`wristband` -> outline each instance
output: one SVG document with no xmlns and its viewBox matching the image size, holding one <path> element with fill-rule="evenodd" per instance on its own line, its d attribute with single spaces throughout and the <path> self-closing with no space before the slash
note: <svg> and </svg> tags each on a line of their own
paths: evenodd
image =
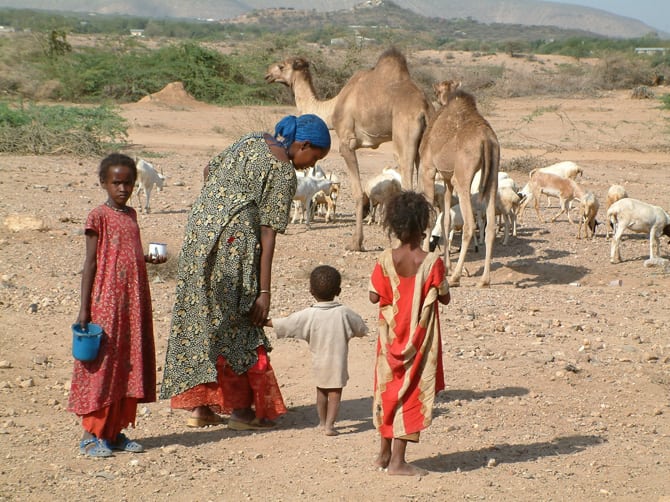
<svg viewBox="0 0 670 502">
<path fill-rule="evenodd" d="M 261 290 L 260 289 L 259 294 L 268 293 L 266 294 L 271 294 L 270 290 Z"/>
</svg>

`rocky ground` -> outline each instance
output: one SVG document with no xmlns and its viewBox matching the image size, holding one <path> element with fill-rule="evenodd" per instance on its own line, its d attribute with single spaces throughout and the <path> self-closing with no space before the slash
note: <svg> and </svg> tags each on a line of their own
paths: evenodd
<svg viewBox="0 0 670 502">
<path fill-rule="evenodd" d="M 345 387 L 337 437 L 326 437 L 317 430 L 309 351 L 303 342 L 275 338 L 272 358 L 289 412 L 274 431 L 237 433 L 223 426 L 196 430 L 185 427 L 187 413 L 170 410 L 167 401 L 140 406 L 137 428 L 127 434 L 145 444 L 146 453 L 94 460 L 78 455 L 79 421 L 66 408 L 72 363 L 70 326 L 78 312 L 80 275 L 84 254 L 82 228 L 88 211 L 105 199 L 96 177 L 97 158 L 0 156 L 0 370 L 0 500 L 316 500 L 670 500 L 670 273 L 667 267 L 644 267 L 649 247 L 644 236 L 624 236 L 622 264 L 609 264 L 609 243 L 601 231 L 594 240 L 576 240 L 576 228 L 563 217 L 553 224 L 540 224 L 531 208 L 508 247 L 495 242 L 491 289 L 476 289 L 483 254 L 470 253 L 466 265 L 470 274 L 452 294 L 452 304 L 440 308 L 447 389 L 437 397 L 434 423 L 408 451 L 408 460 L 431 472 L 420 478 L 394 478 L 372 467 L 379 441 L 371 422 L 372 365 L 374 360 L 376 308 L 367 301 L 367 284 L 376 256 L 389 243 L 379 226 L 365 227 L 365 252 L 345 252 L 353 228 L 353 205 L 343 162 L 335 147 L 322 166 L 344 180 L 335 223 L 315 222 L 310 230 L 296 223 L 278 241 L 274 272 L 272 316 L 284 315 L 310 304 L 306 277 L 315 265 L 326 262 L 342 270 L 344 282 L 341 298 L 367 320 L 372 335 L 350 342 L 350 383 Z M 592 99 L 517 98 L 493 102 L 488 117 L 503 146 L 503 165 L 523 156 L 541 157 L 548 164 L 562 160 L 575 160 L 585 169 L 580 184 L 595 192 L 602 204 L 611 183 L 623 183 L 630 195 L 668 208 L 668 114 L 655 100 L 631 100 L 629 92 L 620 91 Z M 139 215 L 144 242 L 167 242 L 170 258 L 163 266 L 150 266 L 160 380 L 175 286 L 176 260 L 189 207 L 200 189 L 204 163 L 240 132 L 266 126 L 293 109 L 226 109 L 207 106 L 176 95 L 122 107 L 130 123 L 131 151 L 161 166 L 169 179 L 165 190 L 152 196 L 152 213 Z M 394 160 L 389 146 L 360 152 L 363 177 L 370 177 Z M 525 182 L 527 173 L 509 170 L 516 181 Z M 664 238 L 662 255 L 670 255 Z"/>
</svg>

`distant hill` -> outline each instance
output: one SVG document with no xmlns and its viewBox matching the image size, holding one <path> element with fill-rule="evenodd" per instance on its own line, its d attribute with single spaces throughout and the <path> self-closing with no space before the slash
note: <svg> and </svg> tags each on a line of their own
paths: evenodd
<svg viewBox="0 0 670 502">
<path fill-rule="evenodd" d="M 555 26 L 566 29 L 587 31 L 596 34 L 617 38 L 630 38 L 641 37 L 657 30 L 637 20 L 616 15 L 602 10 L 573 5 L 536 0 L 433 0 L 393 0 L 397 5 L 425 16 L 449 19 L 456 18 L 471 18 L 476 21 L 489 24 L 494 23 L 545 26 Z M 282 7 L 311 11 L 332 12 L 355 8 L 375 8 L 387 0 L 289 0 L 64 0 L 0 0 L 0 7 L 7 7 L 105 14 L 121 14 L 146 17 L 193 18 L 222 20 L 234 18 L 256 10 Z M 665 39 L 669 34 L 659 33 Z"/>
</svg>

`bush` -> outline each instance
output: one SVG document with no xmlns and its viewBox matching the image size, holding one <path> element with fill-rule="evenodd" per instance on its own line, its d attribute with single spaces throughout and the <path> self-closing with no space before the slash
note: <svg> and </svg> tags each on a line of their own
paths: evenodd
<svg viewBox="0 0 670 502">
<path fill-rule="evenodd" d="M 58 106 L 39 106 L 32 104 L 13 108 L 4 103 L 0 103 L 0 152 L 26 154 L 54 154 L 99 155 L 124 144 L 127 133 L 125 119 L 108 108 L 103 106 L 94 108 L 81 108 Z"/>
</svg>

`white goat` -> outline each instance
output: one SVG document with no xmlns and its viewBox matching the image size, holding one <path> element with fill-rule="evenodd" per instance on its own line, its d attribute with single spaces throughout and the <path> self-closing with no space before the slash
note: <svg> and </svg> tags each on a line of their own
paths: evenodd
<svg viewBox="0 0 670 502">
<path fill-rule="evenodd" d="M 140 194 L 144 191 L 145 199 L 144 212 L 149 213 L 150 211 L 150 198 L 153 187 L 156 186 L 157 191 L 161 191 L 163 189 L 166 177 L 161 173 L 157 172 L 152 164 L 142 159 L 136 159 L 137 174 L 136 187 L 136 194 L 138 201 L 140 211 L 142 211 L 142 206 Z"/>
<path fill-rule="evenodd" d="M 606 198 L 606 209 L 608 209 L 612 204 L 620 199 L 628 197 L 628 195 L 624 187 L 617 184 L 613 184 L 608 190 Z M 606 238 L 610 239 L 609 238 L 612 228 L 609 218 L 607 218 L 606 225 Z"/>
<path fill-rule="evenodd" d="M 382 173 L 370 179 L 367 183 L 364 192 L 364 200 L 367 198 L 369 208 L 368 219 L 368 225 L 377 220 L 378 225 L 383 218 L 383 212 L 386 201 L 393 195 L 401 191 L 401 186 L 400 175 L 394 168 L 384 168 Z M 376 218 L 378 212 L 380 218 Z"/>
<path fill-rule="evenodd" d="M 583 175 L 583 171 L 582 168 L 572 161 L 563 161 L 537 169 L 542 172 L 546 172 L 557 175 L 563 178 L 576 179 L 577 175 Z M 533 196 L 530 191 L 529 184 L 526 184 L 521 191 L 522 197 L 528 198 Z M 546 208 L 551 206 L 550 198 L 554 196 L 550 194 L 545 194 L 547 198 Z"/>
<path fill-rule="evenodd" d="M 305 176 L 298 176 L 297 181 L 297 187 L 296 192 L 293 198 L 294 204 L 294 212 L 292 222 L 294 224 L 298 218 L 301 223 L 304 219 L 306 226 L 310 228 L 312 212 L 312 202 L 315 194 L 322 190 L 329 190 L 332 184 L 332 181 L 321 176 L 317 177 L 307 175 Z M 302 212 L 302 216 L 298 217 L 300 212 Z"/>
<path fill-rule="evenodd" d="M 577 238 L 581 240 L 582 227 L 584 227 L 584 235 L 586 239 L 590 230 L 591 234 L 591 238 L 595 238 L 596 228 L 598 224 L 596 218 L 599 208 L 599 203 L 593 192 L 587 192 L 581 200 L 579 224 L 578 229 Z"/>
<path fill-rule="evenodd" d="M 496 195 L 496 214 L 502 218 L 504 229 L 503 245 L 507 245 L 509 237 L 510 229 L 513 236 L 517 237 L 517 231 L 516 218 L 521 200 L 520 196 L 516 192 L 516 185 L 511 178 L 507 178 L 499 184 Z"/>
<path fill-rule="evenodd" d="M 314 213 L 324 216 L 325 222 L 335 221 L 336 208 L 337 200 L 339 196 L 340 182 L 338 178 L 335 174 L 330 173 L 327 177 L 332 183 L 329 189 L 317 191 L 312 200 L 312 208 L 314 209 Z"/>
<path fill-rule="evenodd" d="M 530 194 L 523 203 L 520 212 L 521 216 L 530 200 L 534 200 L 534 205 L 539 221 L 545 223 L 538 208 L 539 195 L 544 194 L 559 198 L 561 210 L 551 220 L 553 223 L 561 214 L 566 213 L 570 223 L 574 223 L 571 218 L 569 210 L 570 201 L 577 199 L 581 202 L 585 194 L 584 190 L 571 179 L 570 179 L 536 169 L 530 172 L 530 179 L 529 184 Z"/>
<path fill-rule="evenodd" d="M 447 231 L 447 249 L 450 250 L 455 231 L 462 231 L 464 223 L 459 204 L 455 204 L 450 207 L 450 225 Z M 429 250 L 434 251 L 437 246 L 444 243 L 443 234 L 444 236 L 444 213 L 440 212 L 437 217 L 430 236 L 429 245 Z M 478 243 L 482 239 L 478 239 L 477 232 L 474 231 L 472 240 L 475 252 L 478 252 Z M 470 200 L 474 200 L 476 194 L 473 194 Z M 473 202 L 473 210 L 475 210 L 474 202 Z"/>
<path fill-rule="evenodd" d="M 613 203 L 607 211 L 607 216 L 614 228 L 614 233 L 611 245 L 610 262 L 617 263 L 621 261 L 619 246 L 623 233 L 627 229 L 637 233 L 649 233 L 650 247 L 650 260 L 657 258 L 659 254 L 660 235 L 670 236 L 670 216 L 663 208 L 630 198 L 623 198 Z"/>
</svg>

